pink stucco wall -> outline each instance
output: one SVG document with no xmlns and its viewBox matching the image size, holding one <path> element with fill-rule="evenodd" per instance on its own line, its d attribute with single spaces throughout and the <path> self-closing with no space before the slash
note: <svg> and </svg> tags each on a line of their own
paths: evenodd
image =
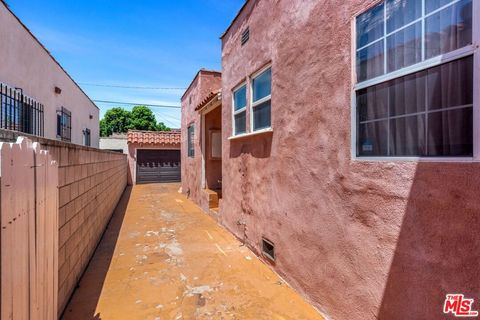
<svg viewBox="0 0 480 320">
<path fill-rule="evenodd" d="M 44 106 L 44 126 L 45 132 L 44 137 L 51 139 L 57 139 L 56 134 L 56 111 L 63 106 L 72 112 L 72 142 L 76 144 L 83 144 L 83 131 L 86 127 L 91 130 L 91 147 L 99 147 L 99 110 L 92 102 L 32 35 L 7 8 L 4 3 L 0 0 L 0 58 L 1 62 L 0 75 L 0 82 L 15 88 L 22 88 L 25 95 L 32 97 Z M 54 93 L 55 86 L 62 90 L 61 94 Z"/>
<path fill-rule="evenodd" d="M 262 235 L 274 242 L 277 257 L 273 268 L 331 319 L 443 319 L 442 308 L 446 293 L 460 292 L 475 299 L 480 299 L 480 214 L 480 163 L 449 163 L 394 161 L 372 162 L 351 159 L 352 17 L 378 1 L 348 0 L 319 1 L 315 0 L 250 0 L 223 40 L 222 64 L 223 124 L 223 201 L 220 213 L 220 222 L 259 253 Z M 273 133 L 230 141 L 231 131 L 232 88 L 270 61 L 272 65 L 272 119 Z M 244 46 L 240 46 L 240 34 L 248 25 L 250 30 L 250 41 Z"/>
<path fill-rule="evenodd" d="M 182 192 L 189 195 L 190 198 L 205 210 L 208 210 L 208 199 L 207 194 L 203 192 L 201 185 L 202 169 L 201 129 L 201 114 L 194 109 L 207 97 L 209 93 L 218 91 L 221 87 L 221 73 L 213 71 L 200 70 L 183 96 L 181 101 L 182 109 L 181 130 L 182 136 L 181 140 L 182 168 Z M 195 124 L 195 136 L 194 138 L 195 152 L 195 157 L 188 157 L 187 131 L 190 124 Z"/>
</svg>

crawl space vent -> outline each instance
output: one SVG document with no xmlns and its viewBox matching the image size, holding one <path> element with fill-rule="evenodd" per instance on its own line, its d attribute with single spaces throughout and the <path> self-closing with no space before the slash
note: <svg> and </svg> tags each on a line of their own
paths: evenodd
<svg viewBox="0 0 480 320">
<path fill-rule="evenodd" d="M 273 261 L 275 261 L 275 248 L 273 243 L 267 239 L 263 238 L 262 239 L 262 251 L 264 256 Z"/>
<path fill-rule="evenodd" d="M 247 26 L 247 29 L 242 33 L 241 38 L 241 44 L 242 46 L 246 44 L 248 42 L 249 38 L 249 29 Z"/>
</svg>

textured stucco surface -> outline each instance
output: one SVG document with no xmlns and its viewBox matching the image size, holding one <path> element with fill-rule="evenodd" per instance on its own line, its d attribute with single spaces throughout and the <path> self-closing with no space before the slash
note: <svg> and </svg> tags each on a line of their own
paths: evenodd
<svg viewBox="0 0 480 320">
<path fill-rule="evenodd" d="M 182 131 L 181 147 L 182 161 L 182 192 L 186 194 L 196 203 L 205 210 L 208 210 L 208 198 L 201 185 L 202 175 L 201 123 L 201 114 L 194 109 L 212 92 L 217 92 L 221 87 L 221 73 L 204 70 L 200 70 L 183 96 L 181 101 L 182 109 L 181 129 Z M 195 127 L 195 134 L 194 141 L 195 157 L 188 157 L 187 130 L 192 123 Z"/>
<path fill-rule="evenodd" d="M 120 149 L 125 154 L 129 153 L 128 152 L 127 136 L 125 135 L 117 135 L 119 136 L 115 136 L 100 138 L 99 148 L 103 150 L 119 151 Z"/>
<path fill-rule="evenodd" d="M 83 144 L 83 131 L 86 127 L 91 130 L 91 146 L 99 147 L 99 110 L 94 104 L 81 90 L 40 44 L 6 7 L 4 3 L 0 0 L 0 57 L 2 64 L 0 71 L 0 82 L 8 85 L 13 88 L 22 88 L 24 94 L 44 105 L 44 137 L 51 139 L 57 139 L 56 134 L 57 123 L 56 112 L 63 106 L 72 112 L 72 124 L 71 142 L 79 145 Z M 55 86 L 62 90 L 61 94 L 54 93 Z"/>
<path fill-rule="evenodd" d="M 223 38 L 222 66 L 223 122 L 223 200 L 219 220 L 239 238 L 244 239 L 258 254 L 262 236 L 274 242 L 277 258 L 272 267 L 332 319 L 441 319 L 445 293 L 458 292 L 476 298 L 480 297 L 480 233 L 480 204 L 478 193 L 480 186 L 480 165 L 475 163 L 396 162 L 374 162 L 351 160 L 352 31 L 351 26 L 353 17 L 378 1 L 251 0 Z M 274 133 L 230 141 L 232 89 L 267 63 L 272 63 L 272 122 Z M 248 25 L 251 39 L 242 48 L 239 35 Z"/>
</svg>

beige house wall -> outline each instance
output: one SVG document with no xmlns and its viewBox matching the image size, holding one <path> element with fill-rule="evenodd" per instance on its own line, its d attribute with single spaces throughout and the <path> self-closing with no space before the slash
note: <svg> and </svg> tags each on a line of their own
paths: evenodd
<svg viewBox="0 0 480 320">
<path fill-rule="evenodd" d="M 91 130 L 91 146 L 99 147 L 99 109 L 87 96 L 59 64 L 33 35 L 9 9 L 4 2 L 0 1 L 0 59 L 2 63 L 0 70 L 0 82 L 14 88 L 22 88 L 24 94 L 44 105 L 44 137 L 57 140 L 56 131 L 57 126 L 56 113 L 62 106 L 72 112 L 72 127 L 71 142 L 77 144 L 83 144 L 83 131 L 87 128 Z M 60 94 L 55 94 L 55 87 L 62 89 Z"/>
</svg>

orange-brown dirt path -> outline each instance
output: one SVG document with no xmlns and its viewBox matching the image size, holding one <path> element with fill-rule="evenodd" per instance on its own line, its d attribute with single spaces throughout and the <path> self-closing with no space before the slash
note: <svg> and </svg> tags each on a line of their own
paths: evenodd
<svg viewBox="0 0 480 320">
<path fill-rule="evenodd" d="M 94 320 L 127 320 L 141 319 L 160 320 L 201 319 L 323 319 L 316 310 L 287 285 L 249 250 L 183 195 L 178 193 L 179 184 L 152 184 L 135 186 L 126 190 L 118 206 L 103 238 L 63 315 L 63 319 Z"/>
</svg>

